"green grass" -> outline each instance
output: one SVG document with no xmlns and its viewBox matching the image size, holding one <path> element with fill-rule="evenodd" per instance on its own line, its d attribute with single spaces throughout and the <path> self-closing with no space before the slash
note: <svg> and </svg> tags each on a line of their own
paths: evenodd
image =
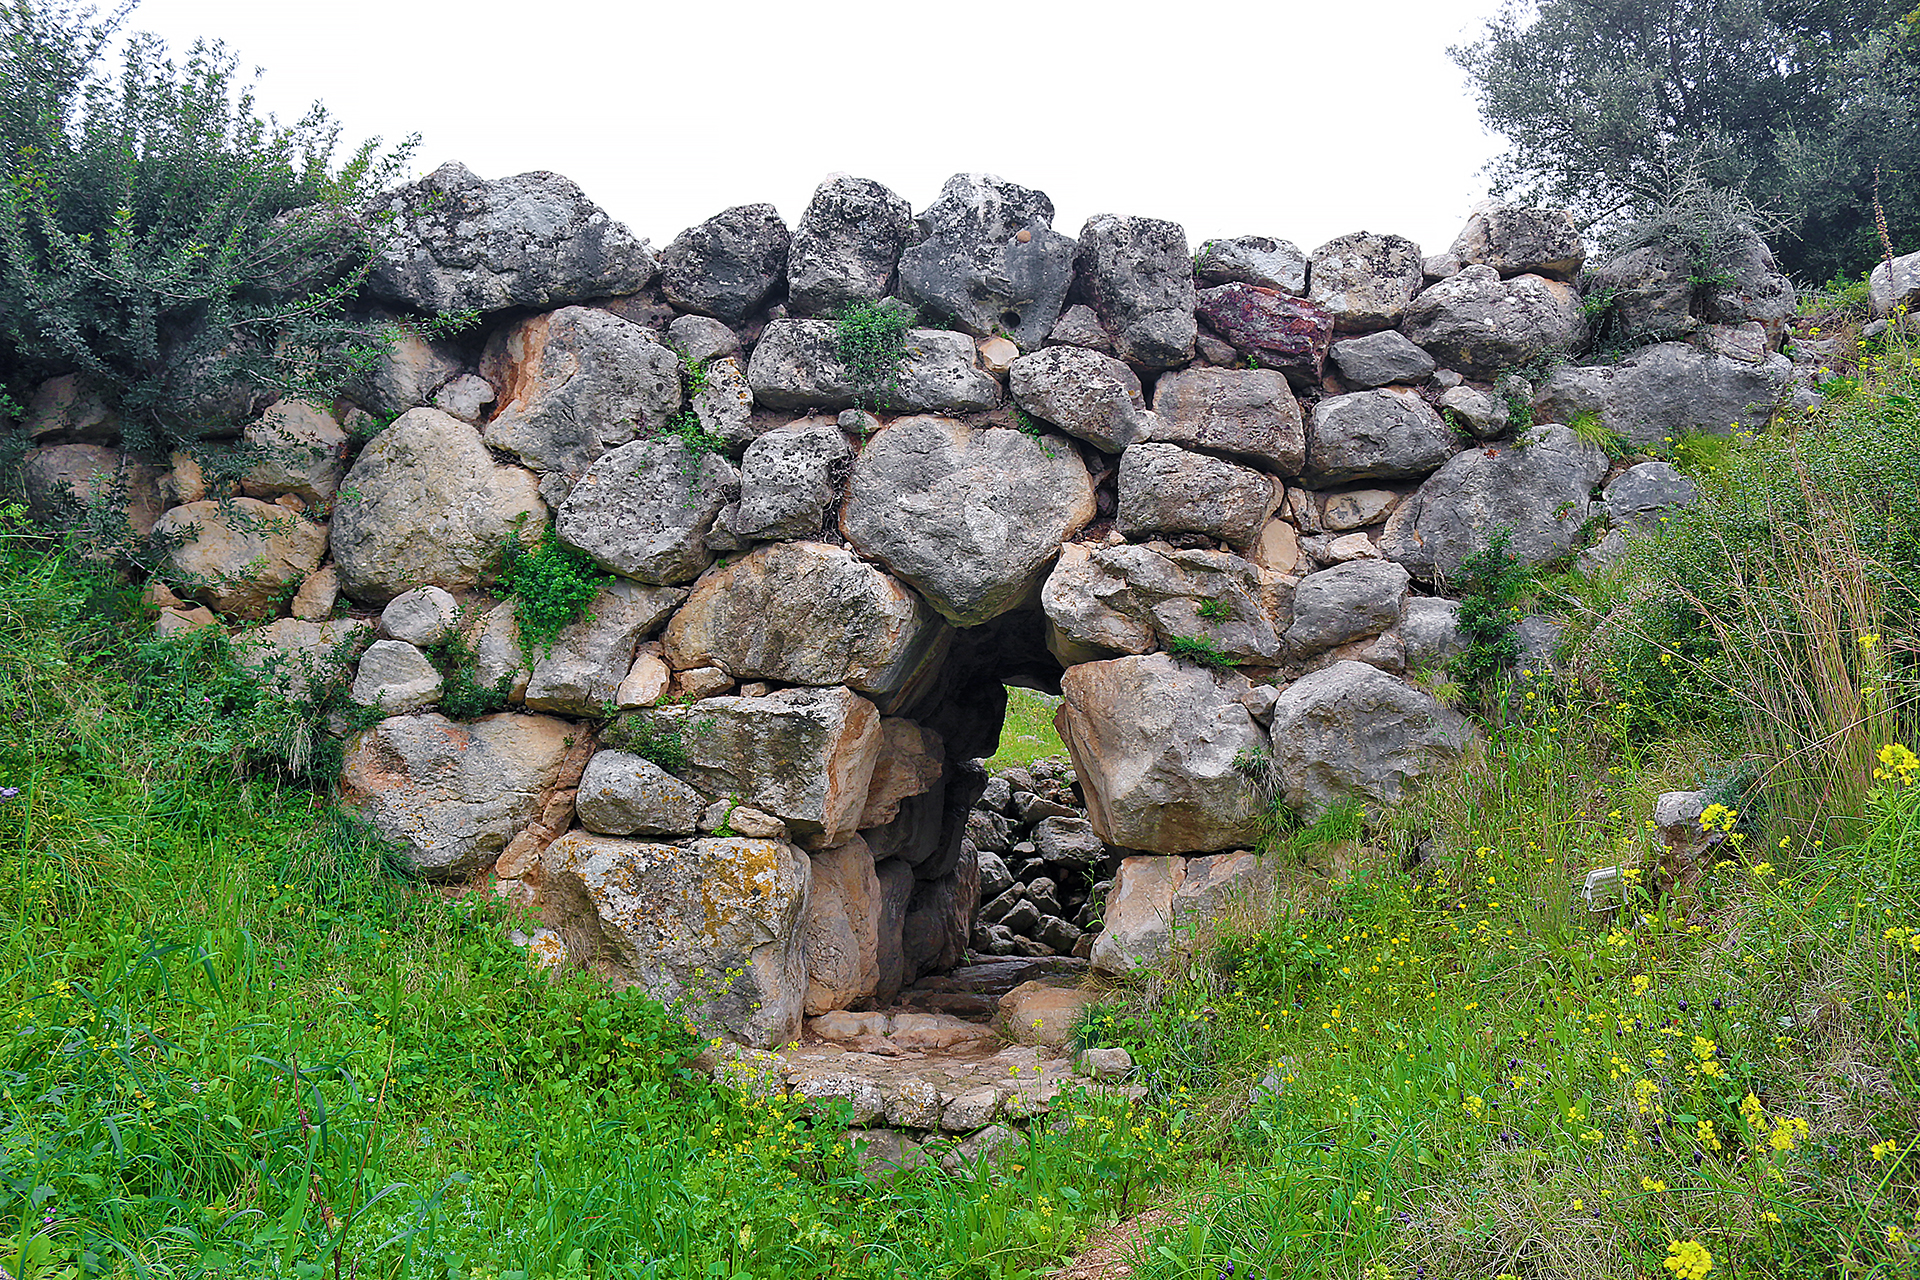
<svg viewBox="0 0 1920 1280">
<path fill-rule="evenodd" d="M 1066 758 L 1067 750 L 1054 726 L 1053 718 L 1061 699 L 1016 686 L 1008 686 L 1006 712 L 996 753 L 985 763 L 990 774 L 1011 766 L 1026 766 L 1038 760 Z"/>
</svg>

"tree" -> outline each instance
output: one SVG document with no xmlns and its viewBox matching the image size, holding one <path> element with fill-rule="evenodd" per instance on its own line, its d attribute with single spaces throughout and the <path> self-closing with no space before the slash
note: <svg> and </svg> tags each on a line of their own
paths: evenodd
<svg viewBox="0 0 1920 1280">
<path fill-rule="evenodd" d="M 1491 166 L 1495 191 L 1565 204 L 1602 229 L 1657 205 L 1676 182 L 1706 181 L 1783 215 L 1789 233 L 1777 247 L 1784 266 L 1803 277 L 1836 269 L 1858 270 L 1879 253 L 1863 253 L 1862 230 L 1870 234 L 1872 165 L 1905 169 L 1912 150 L 1916 107 L 1911 91 L 1913 25 L 1892 0 L 1546 0 L 1536 6 L 1510 0 L 1477 41 L 1449 51 L 1468 74 L 1487 125 L 1506 136 L 1510 149 Z"/>
<path fill-rule="evenodd" d="M 373 195 L 400 177 L 414 141 L 386 153 L 375 138 L 336 161 L 341 129 L 318 103 L 292 125 L 257 116 L 252 88 L 236 76 L 236 57 L 219 43 L 198 42 L 178 61 L 150 34 L 127 37 L 111 74 L 102 65 L 132 5 L 105 16 L 50 0 L 0 0 L 0 306 L 0 377 L 17 398 L 36 379 L 60 372 L 80 373 L 120 411 L 126 441 L 135 448 L 160 448 L 249 413 L 264 395 L 288 392 L 327 397 L 386 340 L 379 327 L 353 318 L 347 309 L 370 264 L 379 223 L 365 214 Z"/>
</svg>

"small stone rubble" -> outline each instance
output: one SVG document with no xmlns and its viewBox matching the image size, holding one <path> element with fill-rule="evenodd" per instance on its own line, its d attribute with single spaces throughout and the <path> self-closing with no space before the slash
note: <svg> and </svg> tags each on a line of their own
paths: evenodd
<svg viewBox="0 0 1920 1280">
<path fill-rule="evenodd" d="M 967 838 L 977 851 L 982 903 L 971 937 L 972 948 L 980 954 L 1006 956 L 1089 956 L 1111 878 L 1107 848 L 1088 820 L 1071 769 L 1064 760 L 1042 760 L 1027 768 L 1008 768 L 989 781 L 980 801 L 967 817 Z"/>
</svg>

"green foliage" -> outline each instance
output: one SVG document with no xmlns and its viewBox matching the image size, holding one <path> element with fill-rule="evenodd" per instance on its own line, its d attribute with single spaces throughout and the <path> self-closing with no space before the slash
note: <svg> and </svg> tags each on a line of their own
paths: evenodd
<svg viewBox="0 0 1920 1280">
<path fill-rule="evenodd" d="M 1197 616 L 1206 621 L 1218 622 L 1229 620 L 1232 616 L 1232 607 L 1224 601 L 1216 599 L 1206 599 L 1199 602 L 1196 607 Z"/>
<path fill-rule="evenodd" d="M 1469 693 L 1483 693 L 1492 681 L 1510 668 L 1519 655 L 1515 626 L 1520 614 L 1518 603 L 1530 577 L 1508 550 L 1512 530 L 1501 530 L 1490 539 L 1488 546 L 1463 558 L 1458 580 L 1453 585 L 1459 593 L 1458 625 L 1466 647 L 1448 663 L 1449 674 Z"/>
<path fill-rule="evenodd" d="M 567 626 L 586 617 L 591 602 L 613 580 L 584 553 L 561 542 L 551 525 L 545 530 L 537 543 L 529 546 L 522 536 L 518 518 L 515 529 L 500 549 L 497 572 L 499 586 L 512 600 L 522 648 L 530 668 L 535 653 L 550 654 L 560 632 Z"/>
<path fill-rule="evenodd" d="M 442 689 L 438 705 L 442 713 L 453 720 L 468 721 L 506 710 L 511 703 L 512 674 L 503 675 L 488 687 L 477 682 L 477 655 L 457 626 L 446 638 L 426 648 L 425 652 L 442 677 Z"/>
<path fill-rule="evenodd" d="M 152 35 L 133 35 L 118 46 L 116 68 L 102 65 L 130 5 L 104 18 L 63 4 L 13 0 L 0 9 L 0 377 L 20 399 L 36 379 L 68 370 L 84 375 L 122 414 L 124 435 L 136 449 L 160 449 L 247 414 L 264 394 L 287 391 L 327 400 L 391 338 L 383 327 L 349 318 L 346 307 L 368 272 L 380 227 L 365 216 L 373 196 L 402 175 L 414 141 L 384 155 L 375 139 L 338 158 L 339 126 L 317 105 L 291 125 L 261 119 L 233 54 L 217 43 L 197 43 L 178 61 Z"/>
<path fill-rule="evenodd" d="M 1893 0 L 1821 0 L 1791 8 L 1761 0 L 1692 0 L 1652 7 L 1629 0 L 1549 0 L 1537 5 L 1508 3 L 1477 40 L 1449 51 L 1467 73 L 1486 125 L 1505 136 L 1510 150 L 1494 163 L 1495 192 L 1573 208 L 1585 220 L 1607 225 L 1673 208 L 1677 192 L 1718 192 L 1786 215 L 1792 233 L 1777 245 L 1785 269 L 1812 280 L 1857 270 L 1881 256 L 1872 220 L 1876 165 L 1881 169 L 1881 198 L 1898 245 L 1910 248 L 1920 233 L 1920 129 L 1920 47 L 1912 15 Z M 1720 263 L 1694 273 L 1705 284 L 1719 278 Z"/>
<path fill-rule="evenodd" d="M 917 322 L 915 311 L 892 301 L 849 304 L 836 318 L 836 355 L 854 383 L 856 405 L 868 411 L 882 405 L 893 393 L 906 353 L 907 335 Z"/>
<path fill-rule="evenodd" d="M 1239 660 L 1222 651 L 1217 643 L 1210 638 L 1197 636 L 1174 636 L 1166 638 L 1166 650 L 1174 656 L 1203 665 L 1220 669 L 1232 668 L 1239 665 Z"/>
<path fill-rule="evenodd" d="M 621 717 L 609 728 L 605 740 L 610 746 L 644 757 L 668 772 L 677 774 L 685 770 L 691 762 L 676 720 L 643 711 Z"/>
<path fill-rule="evenodd" d="M 1566 425 L 1577 438 L 1602 450 L 1610 459 L 1619 460 L 1630 455 L 1630 447 L 1623 437 L 1607 429 L 1599 415 L 1588 409 L 1569 415 Z"/>
<path fill-rule="evenodd" d="M 1817 408 L 1793 433 L 1714 438 L 1715 460 L 1689 464 L 1702 492 L 1695 504 L 1667 521 L 1665 536 L 1638 547 L 1615 602 L 1595 602 L 1588 650 L 1629 732 L 1649 734 L 1700 723 L 1765 742 L 1779 785 L 1802 785 L 1821 791 L 1864 773 L 1873 747 L 1901 731 L 1889 718 L 1910 699 L 1915 672 L 1908 658 L 1920 625 L 1920 401 L 1910 356 L 1902 348 L 1877 360 L 1861 390 Z"/>
</svg>

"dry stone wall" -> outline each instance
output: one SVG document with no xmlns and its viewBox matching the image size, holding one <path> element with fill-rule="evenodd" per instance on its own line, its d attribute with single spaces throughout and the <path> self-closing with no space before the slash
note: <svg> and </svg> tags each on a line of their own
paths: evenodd
<svg viewBox="0 0 1920 1280">
<path fill-rule="evenodd" d="M 1437 255 L 1399 236 L 1355 232 L 1308 252 L 1268 234 L 1194 242 L 1164 220 L 1100 215 L 1069 238 L 1044 194 L 988 175 L 958 175 L 918 214 L 877 182 L 829 179 L 791 232 L 769 205 L 730 208 L 656 252 L 553 173 L 487 181 L 450 164 L 391 197 L 396 231 L 368 285 L 367 308 L 391 316 L 474 308 L 482 324 L 463 338 L 402 341 L 335 406 L 274 405 L 246 433 L 270 460 L 222 485 L 184 453 L 159 465 L 118 456 L 113 416 L 72 377 L 48 383 L 29 410 L 28 491 L 37 511 L 118 482 L 135 529 L 172 531 L 178 584 L 162 628 L 261 622 L 243 641 L 264 675 L 297 688 L 301 656 L 356 645 L 351 698 L 375 717 L 349 744 L 343 793 L 429 877 L 491 881 L 540 920 L 539 951 L 676 1000 L 712 1031 L 760 1046 L 793 1039 L 804 1016 L 884 1006 L 906 985 L 978 951 L 1076 953 L 1119 971 L 1163 953 L 1174 925 L 1259 882 L 1260 761 L 1284 802 L 1310 814 L 1353 794 L 1384 802 L 1465 747 L 1470 729 L 1408 678 L 1459 647 L 1447 581 L 1502 529 L 1536 563 L 1578 551 L 1596 516 L 1615 525 L 1598 556 L 1691 495 L 1670 467 L 1619 468 L 1564 424 L 1581 411 L 1632 440 L 1761 419 L 1792 389 L 1793 367 L 1776 351 L 1791 293 L 1760 242 L 1708 316 L 1677 309 L 1672 262 L 1607 263 L 1618 295 L 1677 337 L 1607 367 L 1565 366 L 1533 387 L 1511 373 L 1584 338 L 1580 238 L 1564 214 L 1488 205 Z M 549 526 L 613 582 L 549 648 L 523 651 L 511 607 L 489 593 L 501 545 Z M 1009 679 L 1056 690 L 1075 777 L 986 779 Z M 917 309 L 896 376 L 868 398 L 840 351 L 835 311 L 859 302 Z M 428 649 L 458 636 L 511 708 L 462 723 Z M 1875 290 L 1905 299 L 1908 270 Z"/>
</svg>

